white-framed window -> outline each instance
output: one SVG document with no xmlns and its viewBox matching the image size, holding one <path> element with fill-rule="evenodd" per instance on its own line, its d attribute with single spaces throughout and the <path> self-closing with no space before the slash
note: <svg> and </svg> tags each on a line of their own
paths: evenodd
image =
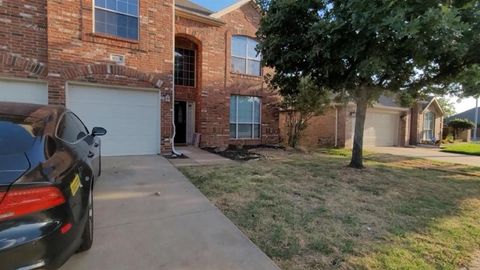
<svg viewBox="0 0 480 270">
<path fill-rule="evenodd" d="M 95 32 L 107 34 L 133 40 L 138 40 L 139 22 L 139 0 L 95 0 Z"/>
<path fill-rule="evenodd" d="M 435 114 L 432 112 L 426 112 L 424 116 L 424 140 L 426 140 L 430 141 L 434 139 L 435 135 L 434 128 L 435 130 Z"/>
<path fill-rule="evenodd" d="M 248 96 L 244 96 L 232 95 L 230 101 L 230 137 L 234 139 L 256 139 L 260 138 L 261 114 L 261 99 L 258 97 Z"/>
<path fill-rule="evenodd" d="M 256 51 L 256 47 L 258 44 L 257 40 L 244 36 L 232 36 L 231 55 L 231 68 L 232 72 L 256 76 L 261 76 L 261 54 Z"/>
</svg>

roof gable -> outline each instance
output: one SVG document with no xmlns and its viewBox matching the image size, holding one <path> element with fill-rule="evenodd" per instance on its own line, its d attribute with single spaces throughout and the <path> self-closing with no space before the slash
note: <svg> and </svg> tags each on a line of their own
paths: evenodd
<svg viewBox="0 0 480 270">
<path fill-rule="evenodd" d="M 443 115 L 444 115 L 444 112 L 439 102 L 438 102 L 437 98 L 433 97 L 432 97 L 425 107 L 423 107 L 423 109 L 422 113 L 423 113 L 429 108 L 432 106 L 435 106 L 439 112 Z"/>
<path fill-rule="evenodd" d="M 260 9 L 256 2 L 253 0 L 241 0 L 217 12 L 210 15 L 210 16 L 215 18 L 219 18 L 225 15 L 242 7 L 245 5 L 249 4 L 253 4 L 260 13 Z"/>
<path fill-rule="evenodd" d="M 214 12 L 197 4 L 192 2 L 188 0 L 175 0 L 175 6 L 178 7 L 182 8 L 189 11 L 203 15 L 208 16 L 212 15 Z"/>
</svg>

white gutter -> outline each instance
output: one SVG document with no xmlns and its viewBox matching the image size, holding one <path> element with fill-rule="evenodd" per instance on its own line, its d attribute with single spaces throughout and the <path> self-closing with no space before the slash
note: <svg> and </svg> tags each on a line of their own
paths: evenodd
<svg viewBox="0 0 480 270">
<path fill-rule="evenodd" d="M 172 136 L 170 140 L 171 144 L 172 152 L 173 155 L 181 156 L 182 154 L 176 151 L 174 143 L 174 140 L 176 135 L 175 114 L 175 28 L 175 3 L 173 3 L 172 8 L 172 39 L 173 43 L 172 50 L 172 91 L 171 104 L 172 102 L 171 115 L 172 125 L 173 131 Z"/>
</svg>

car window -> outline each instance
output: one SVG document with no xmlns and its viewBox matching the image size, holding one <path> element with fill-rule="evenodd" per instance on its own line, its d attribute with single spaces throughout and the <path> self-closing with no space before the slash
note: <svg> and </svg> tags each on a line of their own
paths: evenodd
<svg viewBox="0 0 480 270">
<path fill-rule="evenodd" d="M 37 139 L 42 137 L 44 129 L 44 121 L 30 116 L 6 115 L 0 114 L 0 155 L 7 155 L 25 152 L 29 150 Z"/>
<path fill-rule="evenodd" d="M 88 135 L 88 131 L 84 125 L 78 117 L 72 113 L 68 112 L 63 115 L 63 116 L 59 123 L 57 130 L 57 137 L 67 142 L 71 143 L 75 143 L 83 138 Z"/>
</svg>

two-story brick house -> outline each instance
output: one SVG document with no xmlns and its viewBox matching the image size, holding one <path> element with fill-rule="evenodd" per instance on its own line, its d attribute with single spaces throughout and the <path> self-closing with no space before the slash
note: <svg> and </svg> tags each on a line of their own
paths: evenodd
<svg viewBox="0 0 480 270">
<path fill-rule="evenodd" d="M 202 146 L 224 147 L 230 144 L 249 144 L 270 143 L 278 141 L 278 113 L 271 104 L 274 100 L 265 87 L 259 57 L 255 51 L 255 33 L 261 16 L 253 1 L 241 1 L 222 11 L 214 13 L 186 0 L 14 0 L 2 0 L 0 4 L 0 101 L 9 101 L 64 105 L 79 115 L 90 129 L 94 126 L 104 126 L 110 132 L 103 140 L 103 154 L 108 155 L 154 154 L 169 150 L 174 125 L 176 129 L 176 144 L 192 143 L 196 134 Z"/>
</svg>

